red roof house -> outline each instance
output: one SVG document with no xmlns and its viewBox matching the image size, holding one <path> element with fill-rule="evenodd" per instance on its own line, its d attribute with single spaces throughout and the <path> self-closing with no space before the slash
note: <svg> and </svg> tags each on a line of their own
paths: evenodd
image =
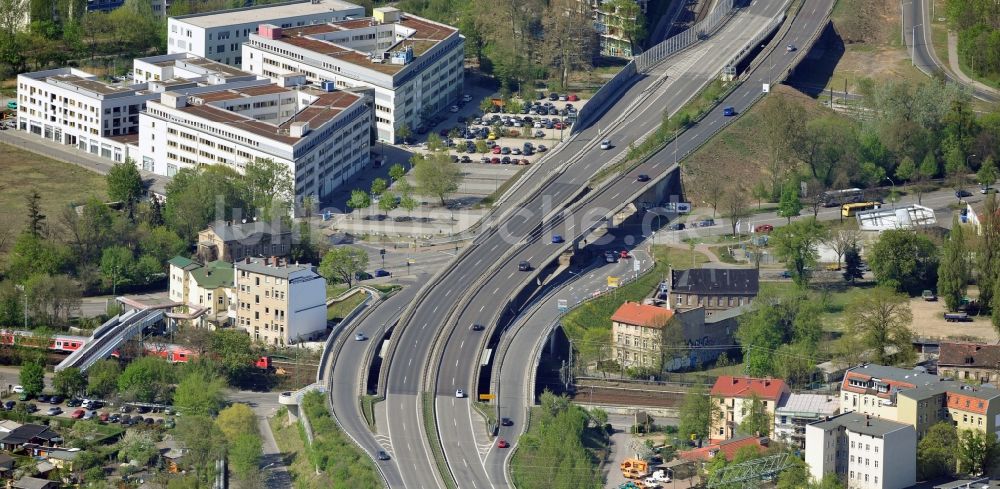
<svg viewBox="0 0 1000 489">
<path fill-rule="evenodd" d="M 790 390 L 782 379 L 762 379 L 747 377 L 719 376 L 716 381 L 710 393 L 711 397 L 736 398 L 750 398 L 754 393 L 763 400 L 778 402 L 784 396 L 789 394 Z"/>
<path fill-rule="evenodd" d="M 766 437 L 744 436 L 723 441 L 712 443 L 700 448 L 684 451 L 678 453 L 679 458 L 686 460 L 706 462 L 719 455 L 723 456 L 729 461 L 733 460 L 736 453 L 742 447 L 749 446 L 757 448 L 758 452 L 763 451 L 767 446 L 770 440 Z"/>
<path fill-rule="evenodd" d="M 673 316 L 674 311 L 661 307 L 633 302 L 626 302 L 619 307 L 610 319 L 614 322 L 650 328 L 662 328 Z"/>
</svg>

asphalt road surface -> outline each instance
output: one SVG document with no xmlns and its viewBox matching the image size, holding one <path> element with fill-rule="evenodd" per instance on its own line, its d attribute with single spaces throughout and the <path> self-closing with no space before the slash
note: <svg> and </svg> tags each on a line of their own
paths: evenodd
<svg viewBox="0 0 1000 489">
<path fill-rule="evenodd" d="M 913 0 L 903 4 L 901 34 L 905 44 L 912 58 L 914 65 L 922 71 L 929 75 L 935 72 L 940 72 L 951 81 L 962 86 L 961 80 L 956 79 L 954 75 L 942 65 L 940 61 L 933 52 L 933 46 L 930 40 L 931 32 L 931 21 L 929 9 L 926 0 Z M 988 102 L 999 102 L 1000 98 L 993 93 L 973 87 L 969 87 L 975 97 Z"/>
</svg>

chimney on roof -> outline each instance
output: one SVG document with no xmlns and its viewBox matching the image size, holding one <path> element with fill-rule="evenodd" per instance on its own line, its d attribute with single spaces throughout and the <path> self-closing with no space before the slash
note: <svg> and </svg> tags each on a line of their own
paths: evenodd
<svg viewBox="0 0 1000 489">
<path fill-rule="evenodd" d="M 764 385 L 767 386 L 771 385 L 770 384 L 770 379 L 765 379 L 764 381 Z"/>
<path fill-rule="evenodd" d="M 738 383 L 738 379 L 735 377 L 733 377 L 732 380 L 732 384 L 734 385 Z"/>
<path fill-rule="evenodd" d="M 870 421 L 866 421 L 866 426 L 870 427 L 871 425 Z"/>
</svg>

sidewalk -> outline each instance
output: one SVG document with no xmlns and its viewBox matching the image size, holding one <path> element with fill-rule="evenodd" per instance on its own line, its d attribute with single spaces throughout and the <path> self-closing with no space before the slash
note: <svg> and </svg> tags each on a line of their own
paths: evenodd
<svg viewBox="0 0 1000 489">
<path fill-rule="evenodd" d="M 959 62 L 959 56 L 957 46 L 958 42 L 957 35 L 954 31 L 948 30 L 948 55 L 949 69 L 960 79 L 962 83 L 970 85 L 979 90 L 991 93 L 1000 96 L 1000 91 L 973 79 L 965 74 L 961 69 Z"/>
</svg>

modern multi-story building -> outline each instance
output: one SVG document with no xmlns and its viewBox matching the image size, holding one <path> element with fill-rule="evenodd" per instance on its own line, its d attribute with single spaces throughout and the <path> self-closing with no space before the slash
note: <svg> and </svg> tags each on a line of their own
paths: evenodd
<svg viewBox="0 0 1000 489">
<path fill-rule="evenodd" d="M 805 428 L 808 424 L 837 414 L 839 410 L 839 402 L 836 396 L 792 393 L 776 408 L 774 419 L 775 430 L 774 434 L 775 438 L 800 448 L 805 448 Z"/>
<path fill-rule="evenodd" d="M 301 79 L 285 79 L 283 85 L 269 84 L 187 93 L 183 91 L 167 91 L 157 100 L 147 102 L 147 108 L 140 116 L 139 150 L 143 169 L 170 177 L 183 168 L 193 168 L 203 165 L 226 165 L 241 173 L 249 161 L 268 159 L 287 166 L 294 179 L 294 198 L 299 199 L 311 195 L 322 199 L 369 163 L 370 110 L 359 95 L 331 89 L 300 88 Z"/>
<path fill-rule="evenodd" d="M 17 128 L 61 144 L 77 147 L 81 150 L 118 162 L 124 161 L 129 155 L 128 145 L 136 142 L 139 125 L 139 115 L 149 101 L 161 96 L 144 85 L 123 86 L 106 83 L 96 76 L 74 68 L 61 68 L 50 70 L 20 74 L 17 78 Z"/>
<path fill-rule="evenodd" d="M 234 317 L 233 300 L 234 271 L 232 263 L 221 261 L 211 261 L 203 265 L 187 258 L 178 256 L 169 260 L 169 297 L 171 301 L 182 305 L 188 310 L 180 314 L 194 326 L 214 329 L 228 326 Z"/>
<path fill-rule="evenodd" d="M 655 367 L 661 360 L 660 355 L 661 345 L 663 341 L 663 328 L 667 326 L 674 314 L 672 310 L 656 306 L 632 302 L 626 302 L 620 306 L 612 316 L 612 356 L 624 367 Z"/>
<path fill-rule="evenodd" d="M 941 342 L 939 346 L 938 374 L 943 377 L 969 382 L 991 383 L 995 385 L 1000 381 L 1000 345 L 968 343 Z"/>
<path fill-rule="evenodd" d="M 916 435 L 912 426 L 855 412 L 851 412 L 806 425 L 806 444 L 805 459 L 811 476 L 818 481 L 828 474 L 836 474 L 846 481 L 848 489 L 901 489 L 914 485 L 916 477 Z"/>
<path fill-rule="evenodd" d="M 235 264 L 236 311 L 236 325 L 249 333 L 254 340 L 270 345 L 282 346 L 309 340 L 326 331 L 326 281 L 308 264 L 293 264 L 276 256 L 261 259 L 247 258 Z"/>
<path fill-rule="evenodd" d="M 777 408 L 791 392 L 783 380 L 777 379 L 763 379 L 747 377 L 719 376 L 710 392 L 711 401 L 716 403 L 720 410 L 720 416 L 713 417 L 709 438 L 713 440 L 720 440 L 733 438 L 744 419 L 749 413 L 751 403 L 754 398 L 758 399 L 763 403 L 763 407 L 773 421 Z M 768 437 L 769 433 L 760 433 L 760 435 Z"/>
<path fill-rule="evenodd" d="M 682 310 L 703 307 L 709 315 L 713 313 L 739 307 L 752 302 L 759 292 L 759 271 L 754 268 L 745 269 L 725 268 L 698 268 L 683 270 L 671 270 L 668 297 L 674 309 Z"/>
<path fill-rule="evenodd" d="M 393 7 L 375 8 L 373 17 L 306 26 L 285 28 L 275 25 L 261 26 L 258 33 L 249 35 L 249 41 L 243 45 L 242 66 L 244 70 L 277 80 L 290 75 L 301 74 L 309 81 L 317 84 L 328 82 L 340 89 L 360 91 L 370 94 L 374 109 L 376 136 L 380 141 L 397 142 L 400 127 L 416 128 L 429 116 L 452 105 L 462 93 L 464 78 L 464 37 L 460 35 L 458 29 L 405 13 Z"/>
<path fill-rule="evenodd" d="M 281 223 L 280 218 L 270 222 L 256 221 L 238 222 L 217 221 L 198 233 L 196 253 L 199 259 L 205 262 L 220 260 L 232 263 L 242 260 L 247 257 L 286 256 L 291 252 L 292 233 L 289 227 Z"/>
<path fill-rule="evenodd" d="M 289 2 L 170 17 L 167 26 L 167 53 L 188 53 L 238 67 L 242 65 L 242 44 L 248 40 L 251 33 L 256 33 L 260 24 L 270 24 L 285 28 L 299 27 L 338 21 L 350 18 L 365 17 L 364 7 L 340 0 L 300 0 Z"/>
</svg>

